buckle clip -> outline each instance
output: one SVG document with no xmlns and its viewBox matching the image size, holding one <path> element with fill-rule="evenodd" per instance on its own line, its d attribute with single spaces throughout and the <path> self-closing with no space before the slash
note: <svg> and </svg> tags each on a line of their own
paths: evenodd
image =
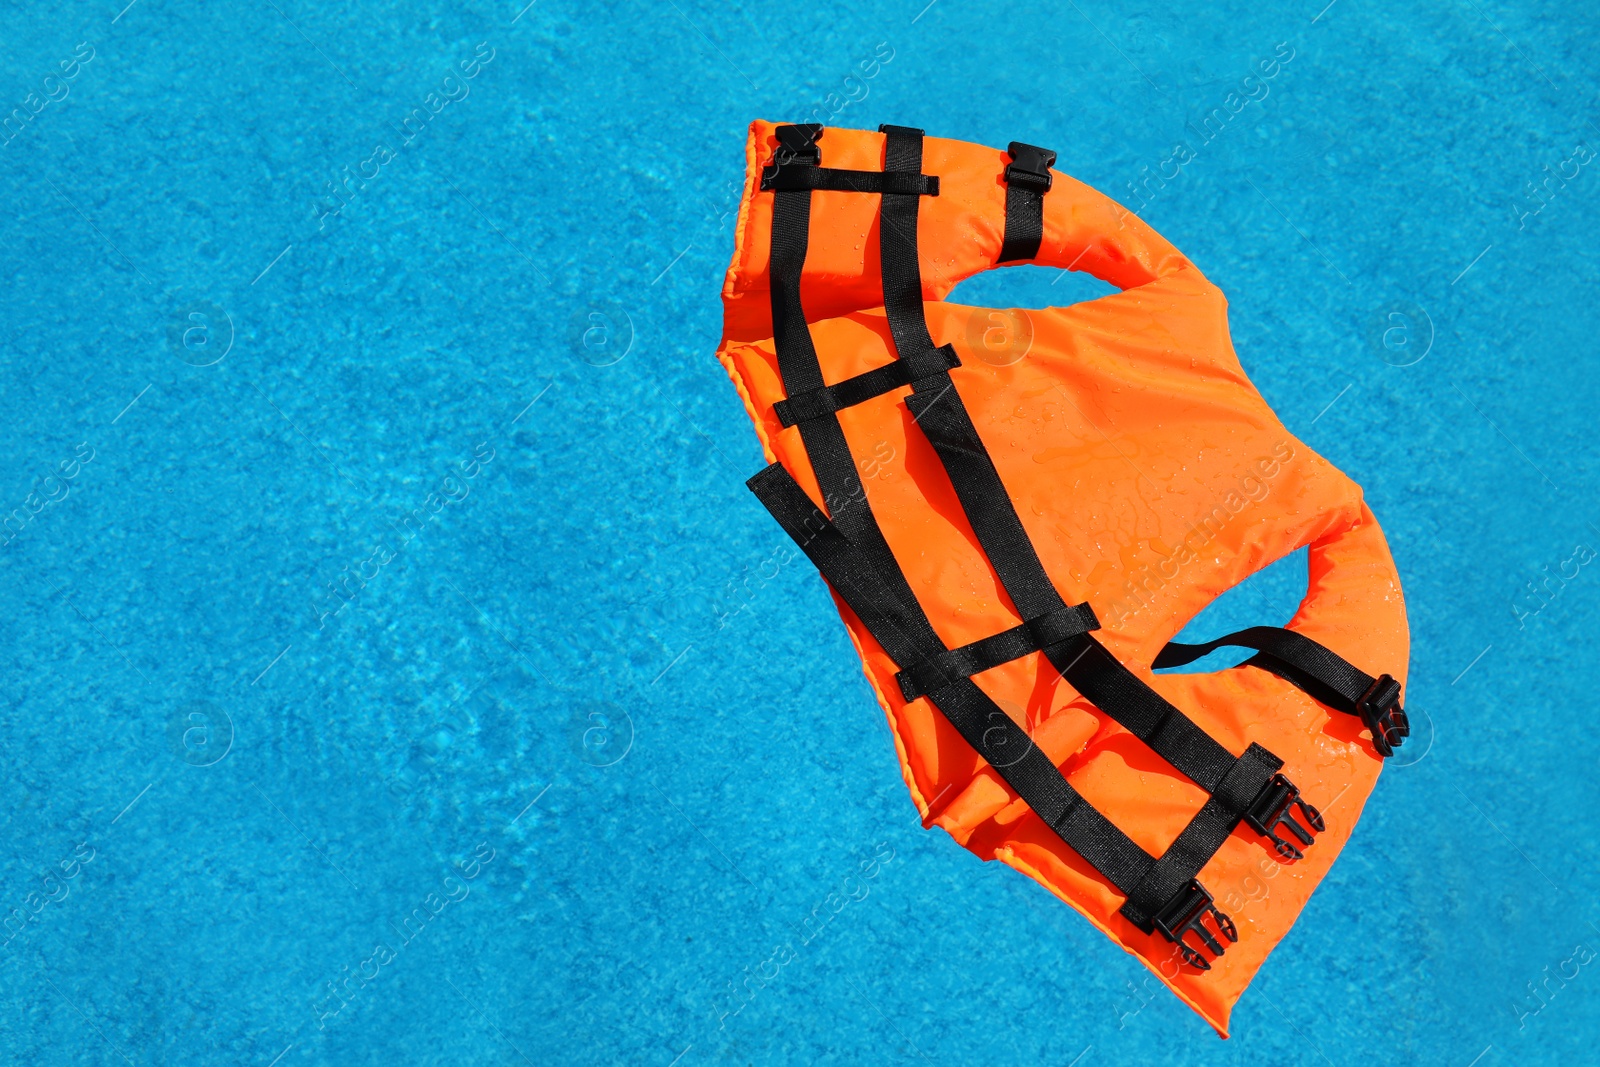
<svg viewBox="0 0 1600 1067">
<path fill-rule="evenodd" d="M 774 131 L 779 143 L 770 164 L 763 168 L 760 186 L 761 191 L 773 190 L 779 171 L 786 166 L 803 167 L 816 167 L 820 165 L 820 149 L 815 142 L 822 136 L 824 127 L 820 124 L 779 125 Z"/>
<path fill-rule="evenodd" d="M 1298 789 L 1283 774 L 1276 774 L 1263 788 L 1245 812 L 1245 821 L 1254 829 L 1269 840 L 1280 857 L 1286 860 L 1297 861 L 1303 859 L 1302 847 L 1313 843 L 1312 829 L 1319 833 L 1326 829 L 1322 815 L 1301 797 Z M 1287 828 L 1300 843 L 1299 847 L 1276 832 L 1279 826 Z M 1311 829 L 1302 826 L 1293 816 L 1296 806 Z"/>
<path fill-rule="evenodd" d="M 1392 676 L 1383 673 L 1356 702 L 1355 710 L 1372 734 L 1374 748 L 1386 759 L 1410 735 L 1409 720 L 1400 704 L 1401 686 Z"/>
<path fill-rule="evenodd" d="M 1197 880 L 1192 880 L 1169 901 L 1153 919 L 1153 923 L 1166 939 L 1177 945 L 1184 962 L 1202 971 L 1210 970 L 1210 962 L 1200 950 L 1201 946 L 1209 950 L 1213 958 L 1222 956 L 1226 948 L 1202 921 L 1210 914 L 1219 933 L 1231 943 L 1238 942 L 1237 928 L 1231 918 L 1217 909 L 1212 896 Z M 1185 941 L 1185 935 L 1192 933 L 1199 939 L 1199 947 Z"/>
<path fill-rule="evenodd" d="M 1011 142 L 1008 147 L 1008 153 L 1014 161 L 1005 168 L 1004 176 L 1007 184 L 1029 189 L 1041 194 L 1049 191 L 1054 183 L 1049 169 L 1056 162 L 1057 152 L 1019 142 Z"/>
<path fill-rule="evenodd" d="M 780 143 L 773 157 L 773 166 L 795 165 L 810 166 L 820 166 L 820 149 L 816 143 L 822 136 L 824 127 L 820 124 L 799 124 L 776 127 L 774 133 Z"/>
</svg>

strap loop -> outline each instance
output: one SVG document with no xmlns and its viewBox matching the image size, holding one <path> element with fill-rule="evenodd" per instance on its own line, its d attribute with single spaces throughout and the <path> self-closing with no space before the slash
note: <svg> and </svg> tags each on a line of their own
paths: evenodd
<svg viewBox="0 0 1600 1067">
<path fill-rule="evenodd" d="M 1074 636 L 1099 628 L 1098 620 L 1088 604 L 1083 603 L 1054 611 L 987 638 L 931 657 L 898 672 L 896 679 L 905 700 L 910 701 L 937 691 L 956 680 L 968 678 L 1002 664 L 1016 660 Z"/>
<path fill-rule="evenodd" d="M 962 364 L 952 344 L 938 348 L 919 352 L 832 385 L 797 394 L 775 404 L 774 412 L 784 428 L 826 416 L 927 378 L 943 374 Z"/>
<path fill-rule="evenodd" d="M 1098 619 L 1089 604 L 1085 602 L 1048 613 L 1028 621 L 1024 624 L 1037 641 L 1041 650 L 1064 640 L 1100 628 Z"/>
<path fill-rule="evenodd" d="M 939 176 L 904 172 L 881 172 L 825 168 L 809 163 L 776 163 L 763 169 L 761 191 L 799 191 L 822 190 L 864 193 L 939 196 Z"/>
</svg>

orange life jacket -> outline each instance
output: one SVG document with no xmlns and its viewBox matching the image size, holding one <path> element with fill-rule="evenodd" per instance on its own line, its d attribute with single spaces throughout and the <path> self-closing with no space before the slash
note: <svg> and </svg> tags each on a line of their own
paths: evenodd
<svg viewBox="0 0 1600 1067">
<path fill-rule="evenodd" d="M 1383 536 L 1357 485 L 1288 432 L 1246 377 L 1230 344 L 1224 295 L 1163 238 L 1108 198 L 1051 168 L 1055 153 L 1014 142 L 1007 153 L 894 126 L 872 132 L 753 123 L 733 258 L 724 286 L 725 330 L 718 357 L 734 381 L 771 463 L 749 485 L 826 577 L 892 731 L 905 780 L 921 816 L 984 859 L 998 859 L 1041 883 L 1138 959 L 1225 1037 L 1232 1005 L 1294 920 L 1346 841 L 1389 753 L 1409 732 L 1399 700 L 1409 640 L 1400 584 Z M 1192 616 L 1247 575 L 1309 545 L 1309 591 L 1288 628 L 1255 627 L 1199 647 L 1168 643 Z M 1089 272 L 1123 291 L 1068 308 L 993 310 L 943 300 L 961 279 L 1014 260 Z M 1227 643 L 1258 650 L 1244 666 L 1206 674 L 1155 675 Z"/>
</svg>

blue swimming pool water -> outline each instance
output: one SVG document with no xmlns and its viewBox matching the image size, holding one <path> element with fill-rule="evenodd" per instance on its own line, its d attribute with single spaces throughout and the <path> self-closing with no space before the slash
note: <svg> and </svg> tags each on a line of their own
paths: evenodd
<svg viewBox="0 0 1600 1067">
<path fill-rule="evenodd" d="M 16 515 L 0 557 L 0 904 L 10 916 L 0 972 L 0 1062 L 23 1064 L 1327 1064 L 1593 1063 L 1600 1018 L 1595 729 L 1600 570 L 1575 561 L 1600 541 L 1596 358 L 1600 177 L 1596 9 L 1543 2 L 1200 4 L 927 2 L 741 6 L 714 2 L 340 5 L 112 2 L 6 6 L 0 17 L 6 211 L 0 219 L 0 511 Z M 1362 483 L 1401 566 L 1414 636 L 1409 704 L 1424 728 L 1384 776 L 1348 849 L 1238 1007 L 1227 1043 L 1044 890 L 919 828 L 879 714 L 820 581 L 808 567 L 771 562 L 784 537 L 741 485 L 762 458 L 714 352 L 747 122 L 837 108 L 836 125 L 911 124 L 974 142 L 1052 145 L 1064 170 L 1129 202 L 1227 291 L 1239 356 L 1291 430 Z M 1280 44 L 1294 57 L 1169 183 L 1129 195 Z M 1261 576 L 1196 621 L 1191 634 L 1287 617 L 1304 583 L 1291 565 Z M 1019 269 L 965 283 L 958 299 L 1037 306 L 1093 297 L 1081 280 Z M 799 927 L 860 869 L 864 892 L 794 949 Z"/>
</svg>

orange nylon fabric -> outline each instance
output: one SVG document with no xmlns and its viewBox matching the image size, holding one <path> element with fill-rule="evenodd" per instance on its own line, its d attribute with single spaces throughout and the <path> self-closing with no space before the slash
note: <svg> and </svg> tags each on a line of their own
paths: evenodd
<svg viewBox="0 0 1600 1067">
<path fill-rule="evenodd" d="M 1142 962 L 1225 1038 L 1232 1007 L 1337 857 L 1375 784 L 1382 763 L 1357 717 L 1328 709 L 1272 674 L 1248 666 L 1200 675 L 1153 675 L 1147 667 L 1164 644 L 1214 598 L 1253 572 L 1309 544 L 1308 593 L 1290 625 L 1369 673 L 1405 679 L 1409 637 L 1399 579 L 1382 534 L 1357 485 L 1288 432 L 1246 377 L 1231 346 L 1225 296 L 1163 238 L 1107 197 L 1057 171 L 1044 203 L 1044 238 L 1036 264 L 1087 271 L 1124 291 L 1066 308 L 1001 312 L 943 302 L 956 283 L 993 266 L 1005 235 L 1005 152 L 929 136 L 924 143 L 923 172 L 940 177 L 940 196 L 921 198 L 918 244 L 928 326 L 935 345 L 954 344 L 963 365 L 950 372 L 1050 577 L 1068 603 L 1089 601 L 1105 627 L 1097 636 L 1115 656 L 1235 754 L 1257 741 L 1285 760 L 1283 772 L 1324 815 L 1328 826 L 1297 864 L 1280 863 L 1263 839 L 1241 825 L 1198 876 L 1239 927 L 1239 939 L 1203 973 L 1179 964 L 1173 945 L 1120 917 L 1123 897 L 1037 818 L 925 699 L 905 702 L 894 680 L 897 668 L 838 597 L 834 596 L 891 727 L 906 783 L 926 825 L 939 826 L 976 855 L 1005 862 L 1045 886 Z M 934 451 L 901 403 L 909 386 L 838 413 L 886 539 L 936 630 L 950 648 L 987 637 L 1021 622 L 984 556 Z M 976 676 L 974 681 L 1029 732 L 1078 791 L 1148 852 L 1159 856 L 1206 801 L 1205 793 L 1074 691 L 1037 652 Z M 814 191 L 801 298 L 828 383 L 887 364 L 896 357 L 882 306 L 877 195 Z M 750 129 L 734 256 L 724 284 L 725 331 L 718 355 L 746 404 L 769 461 L 781 462 L 815 501 L 822 500 L 797 428 L 782 429 L 772 408 L 784 395 L 773 345 L 768 274 L 774 194 L 759 192 L 760 171 L 775 152 L 774 124 L 758 120 Z M 884 135 L 829 127 L 819 141 L 824 168 L 883 170 Z"/>
</svg>

